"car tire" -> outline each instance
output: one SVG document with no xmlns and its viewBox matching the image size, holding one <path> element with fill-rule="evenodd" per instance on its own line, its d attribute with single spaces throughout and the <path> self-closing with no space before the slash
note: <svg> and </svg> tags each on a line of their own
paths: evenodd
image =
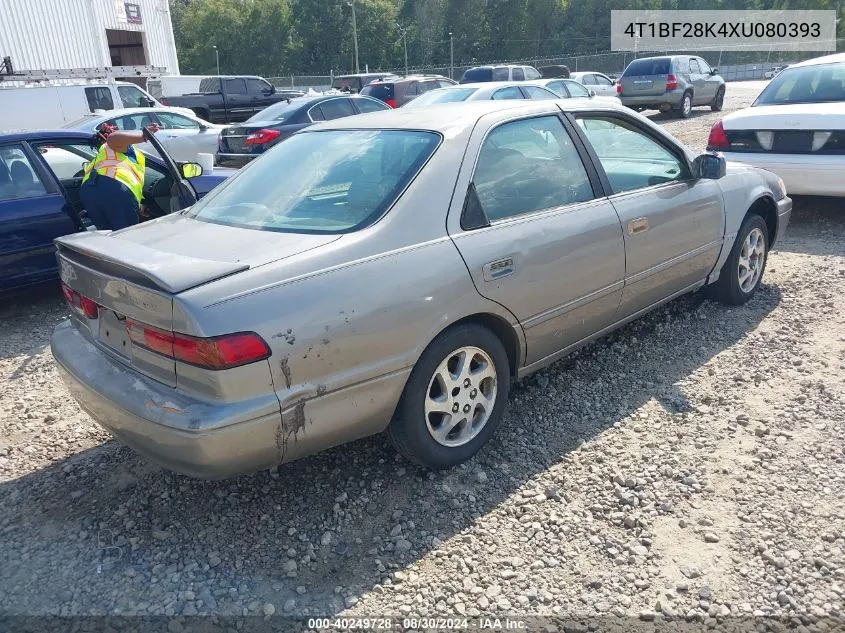
<svg viewBox="0 0 845 633">
<path fill-rule="evenodd" d="M 711 110 L 714 112 L 720 112 L 723 108 L 725 92 L 725 86 L 719 88 L 713 101 L 711 104 Z"/>
<path fill-rule="evenodd" d="M 387 435 L 399 453 L 413 462 L 433 470 L 451 468 L 471 458 L 490 438 L 500 422 L 506 405 L 510 382 L 508 354 L 499 338 L 487 328 L 472 324 L 454 326 L 443 332 L 427 347 L 411 372 L 393 419 L 387 429 Z"/>
<path fill-rule="evenodd" d="M 747 216 L 743 222 L 729 256 L 721 270 L 719 279 L 710 287 L 713 298 L 730 305 L 741 305 L 748 301 L 757 291 L 762 280 L 767 260 L 769 240 L 767 224 L 761 216 L 753 213 Z"/>
<path fill-rule="evenodd" d="M 677 110 L 679 118 L 686 119 L 690 117 L 692 110 L 692 92 L 685 92 L 679 105 Z"/>
</svg>

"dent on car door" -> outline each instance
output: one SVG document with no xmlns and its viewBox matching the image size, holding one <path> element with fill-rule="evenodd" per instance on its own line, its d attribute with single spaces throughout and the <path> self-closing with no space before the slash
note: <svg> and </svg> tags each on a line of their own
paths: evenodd
<svg viewBox="0 0 845 633">
<path fill-rule="evenodd" d="M 480 294 L 508 308 L 523 326 L 527 343 L 527 363 L 533 363 L 562 350 L 612 323 L 620 302 L 625 268 L 624 246 L 619 220 L 611 204 L 595 189 L 600 186 L 591 167 L 589 171 L 560 118 L 550 115 L 505 122 L 493 128 L 485 138 L 486 128 L 476 128 L 456 185 L 467 194 L 460 225 L 450 218 L 449 229 Z"/>
<path fill-rule="evenodd" d="M 76 223 L 71 219 L 65 199 L 30 149 L 22 144 L 0 145 L 0 288 L 5 290 L 54 278 L 56 269 L 53 239 L 77 231 Z"/>
<path fill-rule="evenodd" d="M 631 315 L 665 298 L 687 289 L 706 278 L 714 267 L 721 249 L 724 230 L 724 215 L 721 191 L 716 181 L 691 178 L 689 166 L 680 148 L 669 145 L 633 120 L 621 115 L 584 114 L 577 117 L 578 127 L 601 169 L 612 203 L 620 217 L 624 234 L 627 264 L 620 317 Z"/>
</svg>

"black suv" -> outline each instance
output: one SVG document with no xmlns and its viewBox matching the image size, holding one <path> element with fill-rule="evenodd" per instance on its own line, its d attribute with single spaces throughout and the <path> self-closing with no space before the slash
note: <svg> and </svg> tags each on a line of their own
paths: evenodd
<svg viewBox="0 0 845 633">
<path fill-rule="evenodd" d="M 457 84 L 452 80 L 440 75 L 410 75 L 404 77 L 384 79 L 373 82 L 363 88 L 361 94 L 379 99 L 393 108 L 398 108 L 428 91 Z"/>
</svg>

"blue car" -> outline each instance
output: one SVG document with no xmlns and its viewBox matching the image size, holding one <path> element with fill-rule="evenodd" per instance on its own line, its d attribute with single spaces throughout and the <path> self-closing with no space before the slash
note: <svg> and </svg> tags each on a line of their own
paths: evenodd
<svg viewBox="0 0 845 633">
<path fill-rule="evenodd" d="M 53 239 L 83 230 L 79 192 L 85 165 L 93 158 L 97 151 L 90 134 L 78 131 L 60 130 L 0 134 L 0 293 L 58 279 Z M 160 157 L 147 156 L 143 204 L 153 218 L 190 206 L 235 171 L 222 169 L 187 180 L 182 177 L 180 166 L 168 156 L 153 135 L 149 134 L 147 140 L 156 147 Z"/>
</svg>

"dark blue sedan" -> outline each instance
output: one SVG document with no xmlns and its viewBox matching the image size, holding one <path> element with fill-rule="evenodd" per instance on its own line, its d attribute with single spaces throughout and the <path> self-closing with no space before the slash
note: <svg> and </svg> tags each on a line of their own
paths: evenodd
<svg viewBox="0 0 845 633">
<path fill-rule="evenodd" d="M 268 149 L 302 129 L 318 122 L 377 111 L 390 110 L 390 106 L 379 100 L 361 95 L 330 94 L 289 99 L 265 108 L 243 123 L 223 129 L 218 140 L 217 164 L 229 167 L 242 167 Z"/>
<path fill-rule="evenodd" d="M 85 166 L 97 152 L 89 134 L 76 131 L 62 130 L 0 134 L 0 293 L 39 283 L 57 279 L 54 239 L 83 229 L 79 192 Z M 217 169 L 211 174 L 201 175 L 188 181 L 181 177 L 177 165 L 167 157 L 162 159 L 147 156 L 143 203 L 150 216 L 156 217 L 189 205 L 232 174 L 233 170 Z"/>
</svg>

